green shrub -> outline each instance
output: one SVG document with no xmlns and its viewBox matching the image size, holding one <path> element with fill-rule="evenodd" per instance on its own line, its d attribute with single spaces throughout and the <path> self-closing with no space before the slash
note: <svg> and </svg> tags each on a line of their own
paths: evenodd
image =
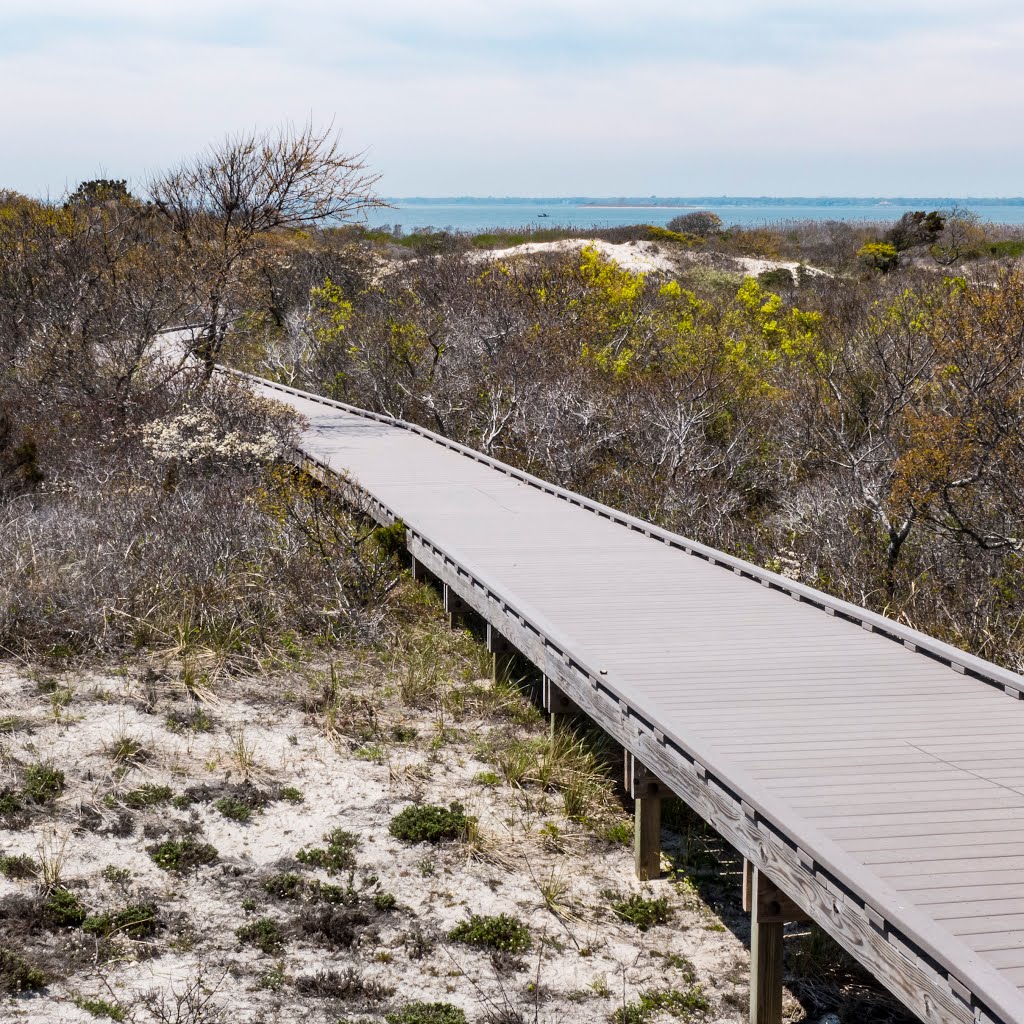
<svg viewBox="0 0 1024 1024">
<path fill-rule="evenodd" d="M 469 919 L 459 924 L 449 932 L 449 938 L 453 941 L 477 947 L 512 953 L 522 953 L 528 950 L 532 943 L 528 929 L 519 919 L 509 915 L 503 914 L 495 916 L 471 915 Z"/>
<path fill-rule="evenodd" d="M 387 911 L 392 909 L 396 906 L 397 900 L 393 894 L 381 891 L 374 894 L 373 899 L 374 906 L 381 911 Z"/>
<path fill-rule="evenodd" d="M 81 925 L 87 916 L 85 907 L 77 895 L 66 888 L 58 887 L 51 891 L 44 904 L 44 913 L 49 923 L 59 926 L 76 926 Z"/>
<path fill-rule="evenodd" d="M 24 774 L 23 795 L 36 803 L 49 803 L 64 791 L 65 779 L 64 773 L 48 764 L 39 763 L 27 767 Z"/>
<path fill-rule="evenodd" d="M 672 910 L 666 897 L 649 899 L 637 894 L 632 894 L 627 897 L 613 902 L 611 908 L 617 917 L 636 926 L 639 930 L 644 931 L 655 925 L 666 923 L 672 917 Z"/>
<path fill-rule="evenodd" d="M 642 1024 L 655 1015 L 667 1014 L 678 1019 L 690 1020 L 704 1016 L 711 1010 L 711 1004 L 701 987 L 696 985 L 686 990 L 671 989 L 660 991 L 646 991 L 641 993 L 639 1000 L 616 1009 L 610 1016 L 611 1024 Z"/>
<path fill-rule="evenodd" d="M 115 933 L 123 934 L 133 938 L 141 938 L 152 934 L 156 929 L 158 911 L 155 904 L 144 903 L 142 904 L 130 904 L 120 911 L 87 917 L 81 926 L 84 932 L 105 937 Z"/>
<path fill-rule="evenodd" d="M 298 861 L 309 866 L 321 867 L 333 874 L 341 871 L 354 869 L 356 865 L 354 851 L 360 841 L 356 835 L 341 829 L 335 829 L 323 837 L 327 844 L 326 848 L 300 849 L 296 855 Z"/>
<path fill-rule="evenodd" d="M 437 843 L 444 840 L 464 838 L 473 819 L 463 813 L 463 805 L 454 801 L 447 809 L 437 805 L 410 806 L 394 817 L 390 822 L 389 829 L 391 835 L 400 840 L 411 843 Z"/>
<path fill-rule="evenodd" d="M 219 857 L 218 851 L 210 844 L 197 841 L 193 836 L 187 836 L 179 840 L 169 840 L 148 848 L 148 852 L 156 864 L 164 870 L 182 873 L 200 866 L 214 863 Z"/>
<path fill-rule="evenodd" d="M 279 952 L 284 947 L 285 938 L 278 924 L 270 918 L 261 918 L 237 929 L 236 934 L 240 941 L 246 944 L 255 946 L 267 955 Z"/>
<path fill-rule="evenodd" d="M 125 794 L 123 798 L 123 803 L 130 808 L 138 810 L 169 802 L 173 796 L 173 791 L 166 786 L 151 784 L 145 784 L 140 787 Z"/>
<path fill-rule="evenodd" d="M 416 1001 L 405 1004 L 401 1009 L 387 1013 L 384 1018 L 387 1024 L 466 1024 L 466 1017 L 464 1011 L 450 1003 Z"/>
<path fill-rule="evenodd" d="M 300 804 L 304 802 L 304 794 L 298 789 L 294 787 L 282 787 L 279 793 L 281 799 L 293 804 Z"/>
<path fill-rule="evenodd" d="M 0 855 L 0 873 L 11 879 L 22 880 L 36 877 L 39 873 L 39 865 L 30 855 Z"/>
<path fill-rule="evenodd" d="M 280 873 L 267 878 L 263 883 L 263 888 L 269 895 L 282 899 L 300 899 L 304 885 L 304 881 L 299 875 L 292 873 Z"/>
<path fill-rule="evenodd" d="M 246 823 L 251 819 L 252 811 L 249 805 L 242 801 L 232 797 L 224 797 L 215 801 L 214 806 L 225 817 L 239 822 Z"/>
<path fill-rule="evenodd" d="M 126 1020 L 126 1012 L 119 1006 L 101 998 L 91 999 L 79 996 L 73 998 L 74 1004 L 94 1017 L 107 1018 L 119 1022 Z"/>
<path fill-rule="evenodd" d="M 24 992 L 40 990 L 46 986 L 49 979 L 42 969 L 27 960 L 16 951 L 6 946 L 0 945 L 0 991 L 14 995 L 18 995 Z"/>
</svg>

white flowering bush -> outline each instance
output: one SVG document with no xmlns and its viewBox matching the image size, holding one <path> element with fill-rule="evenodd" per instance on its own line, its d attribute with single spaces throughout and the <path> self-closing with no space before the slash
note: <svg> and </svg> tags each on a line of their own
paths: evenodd
<svg viewBox="0 0 1024 1024">
<path fill-rule="evenodd" d="M 268 429 L 251 432 L 225 427 L 211 411 L 204 409 L 187 411 L 170 419 L 155 420 L 141 427 L 142 444 L 153 459 L 163 462 L 177 460 L 184 463 L 227 462 L 239 465 L 254 465 L 272 461 L 282 453 L 282 446 L 278 437 Z"/>
</svg>

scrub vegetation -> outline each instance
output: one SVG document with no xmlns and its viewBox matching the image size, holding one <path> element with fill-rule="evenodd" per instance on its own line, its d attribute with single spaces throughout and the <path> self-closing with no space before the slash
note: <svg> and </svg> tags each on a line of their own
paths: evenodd
<svg viewBox="0 0 1024 1024">
<path fill-rule="evenodd" d="M 115 180 L 87 182 L 59 203 L 0 191 L 0 1016 L 36 1021 L 387 1021 L 416 1024 L 744 1019 L 748 958 L 735 855 L 683 806 L 665 805 L 665 877 L 656 890 L 632 882 L 632 823 L 618 778 L 622 750 L 571 722 L 550 733 L 532 701 L 532 680 L 494 681 L 478 637 L 449 629 L 434 591 L 412 580 L 403 562 L 403 525 L 384 528 L 292 465 L 288 453 L 302 423 L 215 368 L 219 361 L 415 421 L 539 475 L 893 616 L 1010 666 L 1021 667 L 1022 311 L 1021 238 L 956 211 L 922 211 L 894 225 L 784 225 L 744 231 L 693 213 L 666 227 L 468 237 L 371 231 L 339 222 L 376 203 L 373 175 L 325 136 L 305 129 L 232 139 L 137 188 Z M 787 1020 L 905 1021 L 895 1003 L 815 931 L 788 941 Z M 662 271 L 632 271 L 589 240 L 660 255 Z M 558 243 L 549 251 L 493 255 L 522 242 Z"/>
</svg>

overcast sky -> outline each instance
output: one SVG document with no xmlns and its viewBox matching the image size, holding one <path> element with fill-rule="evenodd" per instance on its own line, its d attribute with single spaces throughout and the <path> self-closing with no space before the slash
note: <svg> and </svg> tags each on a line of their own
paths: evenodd
<svg viewBox="0 0 1024 1024">
<path fill-rule="evenodd" d="M 1024 6 L 1017 0 L 790 0 L 276 0 L 0 0 L 1 185 L 33 194 L 57 194 L 85 179 L 104 175 L 138 181 L 230 132 L 311 118 L 320 125 L 333 119 L 349 149 L 365 151 L 386 195 L 1022 195 L 1024 186 Z"/>
</svg>

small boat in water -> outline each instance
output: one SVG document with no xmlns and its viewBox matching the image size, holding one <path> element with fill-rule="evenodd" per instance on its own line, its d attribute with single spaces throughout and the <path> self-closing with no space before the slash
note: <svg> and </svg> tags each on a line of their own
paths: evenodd
<svg viewBox="0 0 1024 1024">
<path fill-rule="evenodd" d="M 549 217 L 549 214 L 545 212 L 542 212 L 537 215 L 540 218 L 545 218 Z"/>
</svg>

